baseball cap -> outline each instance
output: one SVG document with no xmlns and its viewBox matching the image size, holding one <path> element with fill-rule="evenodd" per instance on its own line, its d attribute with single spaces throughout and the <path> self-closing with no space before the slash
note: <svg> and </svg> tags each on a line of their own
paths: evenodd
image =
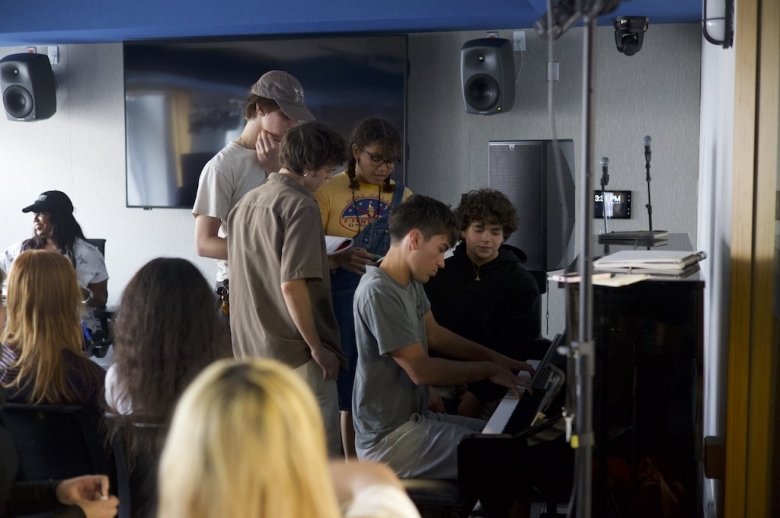
<svg viewBox="0 0 780 518">
<path fill-rule="evenodd" d="M 42 193 L 33 204 L 22 209 L 23 213 L 35 212 L 36 213 L 51 212 L 52 209 L 59 209 L 66 212 L 73 213 L 73 206 L 69 197 L 64 192 L 53 190 L 55 191 L 47 191 Z"/>
<path fill-rule="evenodd" d="M 292 119 L 300 121 L 310 121 L 316 119 L 304 104 L 304 91 L 302 86 L 298 80 L 288 73 L 283 71 L 274 70 L 263 74 L 257 82 L 250 88 L 250 94 L 254 94 L 269 99 L 276 101 L 283 113 Z"/>
</svg>

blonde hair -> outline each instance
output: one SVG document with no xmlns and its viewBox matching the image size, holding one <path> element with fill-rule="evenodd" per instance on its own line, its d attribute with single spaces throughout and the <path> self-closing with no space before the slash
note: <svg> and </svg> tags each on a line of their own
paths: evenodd
<svg viewBox="0 0 780 518">
<path fill-rule="evenodd" d="M 248 360 L 237 363 L 231 360 L 220 360 L 201 373 L 184 393 L 177 406 L 160 462 L 158 518 L 215 518 L 227 516 L 306 518 L 335 518 L 341 516 L 327 465 L 325 434 L 321 412 L 308 386 L 286 366 L 272 360 Z"/>
<path fill-rule="evenodd" d="M 29 400 L 33 404 L 54 404 L 71 403 L 80 398 L 77 390 L 68 382 L 62 358 L 63 351 L 70 351 L 88 361 L 83 355 L 83 331 L 80 323 L 82 308 L 81 293 L 76 272 L 68 259 L 58 253 L 40 250 L 29 250 L 20 254 L 14 261 L 9 273 L 7 284 L 7 323 L 0 340 L 13 350 L 18 358 L 10 369 L 18 368 L 19 372 L 14 380 L 2 385 L 20 390 L 31 386 Z"/>
</svg>

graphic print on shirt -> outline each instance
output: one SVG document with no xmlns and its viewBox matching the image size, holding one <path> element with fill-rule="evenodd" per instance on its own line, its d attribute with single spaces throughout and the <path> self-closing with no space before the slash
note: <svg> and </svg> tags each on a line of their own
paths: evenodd
<svg viewBox="0 0 780 518">
<path fill-rule="evenodd" d="M 363 229 L 380 217 L 387 217 L 390 206 L 384 200 L 378 199 L 374 196 L 369 196 L 358 199 L 354 201 L 350 200 L 341 213 L 339 220 L 341 225 L 345 228 L 356 233 Z"/>
</svg>

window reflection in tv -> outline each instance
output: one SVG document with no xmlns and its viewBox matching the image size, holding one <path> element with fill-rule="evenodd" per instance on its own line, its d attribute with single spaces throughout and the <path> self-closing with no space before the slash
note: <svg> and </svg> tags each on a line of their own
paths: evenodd
<svg viewBox="0 0 780 518">
<path fill-rule="evenodd" d="M 405 139 L 405 94 L 407 63 L 407 39 L 405 35 L 370 36 L 190 41 L 177 40 L 126 42 L 124 48 L 126 138 L 126 186 L 128 207 L 157 208 L 192 208 L 199 178 L 204 164 L 230 141 L 236 139 L 244 128 L 243 110 L 250 86 L 266 71 L 276 69 L 289 72 L 303 84 L 307 106 L 317 119 L 331 126 L 346 138 L 357 123 L 367 117 L 382 117 L 393 123 Z M 393 173 L 393 179 L 404 181 L 405 159 Z"/>
</svg>

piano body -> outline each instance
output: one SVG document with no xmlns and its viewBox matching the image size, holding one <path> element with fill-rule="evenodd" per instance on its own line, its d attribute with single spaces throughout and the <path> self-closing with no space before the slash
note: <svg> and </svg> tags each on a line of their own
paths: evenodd
<svg viewBox="0 0 780 518">
<path fill-rule="evenodd" d="M 697 515 L 697 481 L 696 434 L 701 421 L 703 338 L 703 282 L 698 272 L 683 279 L 654 279 L 618 288 L 594 286 L 593 322 L 597 353 L 594 383 L 594 427 L 596 447 L 593 453 L 593 515 L 605 517 L 689 517 Z M 518 430 L 503 430 L 504 435 L 478 434 L 463 440 L 459 446 L 459 487 L 464 497 L 487 499 L 495 508 L 487 516 L 511 516 L 509 509 L 527 498 L 532 485 L 552 494 L 559 501 L 570 490 L 571 478 L 560 477 L 564 487 L 554 487 L 547 469 L 551 464 L 558 473 L 573 471 L 570 456 L 547 444 L 528 447 L 524 436 L 515 436 Z M 657 243 L 668 250 L 693 250 L 686 234 L 670 234 L 668 241 Z M 610 245 L 595 245 L 596 257 L 634 246 Z M 578 285 L 570 284 L 570 310 L 576 323 Z"/>
</svg>

